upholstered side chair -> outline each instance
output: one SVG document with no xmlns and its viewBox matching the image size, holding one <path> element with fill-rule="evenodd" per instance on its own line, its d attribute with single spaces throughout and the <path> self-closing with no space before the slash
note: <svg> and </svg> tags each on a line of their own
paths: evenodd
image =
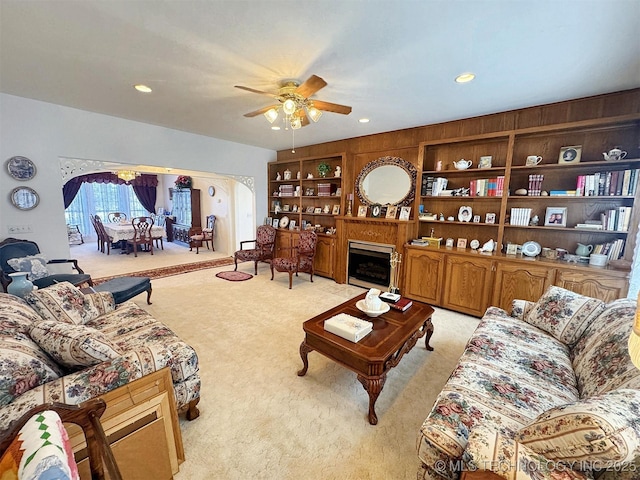
<svg viewBox="0 0 640 480">
<path fill-rule="evenodd" d="M 257 228 L 256 240 L 240 241 L 240 247 L 241 249 L 235 252 L 234 257 L 235 266 L 234 271 L 237 270 L 238 261 L 253 261 L 255 264 L 255 274 L 257 275 L 258 270 L 257 266 L 259 261 L 270 263 L 273 256 L 275 246 L 276 230 L 273 226 L 267 225 L 262 225 Z M 254 243 L 256 248 L 244 248 L 245 244 L 249 244 Z"/>
<path fill-rule="evenodd" d="M 315 231 L 305 230 L 300 233 L 298 245 L 284 250 L 290 250 L 291 254 L 289 256 L 273 258 L 271 262 L 271 281 L 274 277 L 274 269 L 280 272 L 287 272 L 289 275 L 289 289 L 292 288 L 293 273 L 297 276 L 299 272 L 305 272 L 310 274 L 310 281 L 313 283 L 314 263 L 317 241 L 317 235 Z"/>
</svg>

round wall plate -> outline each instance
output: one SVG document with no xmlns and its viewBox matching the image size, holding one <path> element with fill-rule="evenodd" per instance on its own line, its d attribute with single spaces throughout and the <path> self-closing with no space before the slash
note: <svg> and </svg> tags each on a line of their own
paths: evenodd
<svg viewBox="0 0 640 480">
<path fill-rule="evenodd" d="M 34 163 L 29 159 L 23 156 L 13 156 L 7 162 L 7 168 L 8 172 L 14 179 L 22 181 L 32 180 L 36 173 L 36 168 Z"/>
<path fill-rule="evenodd" d="M 522 253 L 527 256 L 534 257 L 540 254 L 541 250 L 541 247 L 539 243 L 533 241 L 529 241 L 525 243 L 524 243 L 522 247 Z"/>
<path fill-rule="evenodd" d="M 12 190 L 10 194 L 10 199 L 12 204 L 17 208 L 21 210 L 30 210 L 36 207 L 39 203 L 39 196 L 36 191 L 31 188 L 27 187 L 17 187 Z"/>
<path fill-rule="evenodd" d="M 286 216 L 284 216 L 280 218 L 279 227 L 282 228 L 286 228 L 288 225 L 290 220 L 289 217 L 285 215 Z"/>
</svg>

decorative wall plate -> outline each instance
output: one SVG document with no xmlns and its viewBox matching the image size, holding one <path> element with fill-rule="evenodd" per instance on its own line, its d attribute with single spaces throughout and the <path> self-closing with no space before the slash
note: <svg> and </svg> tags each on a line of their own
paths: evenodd
<svg viewBox="0 0 640 480">
<path fill-rule="evenodd" d="M 280 218 L 279 227 L 282 228 L 286 228 L 288 225 L 290 220 L 289 217 L 285 215 L 286 216 L 284 216 Z"/>
<path fill-rule="evenodd" d="M 34 208 L 38 205 L 39 201 L 39 196 L 36 191 L 28 187 L 17 187 L 12 190 L 10 194 L 10 199 L 12 204 L 17 208 L 21 210 L 30 210 Z"/>
<path fill-rule="evenodd" d="M 522 253 L 527 256 L 534 257 L 540 254 L 541 250 L 541 247 L 539 243 L 533 241 L 529 241 L 525 243 L 524 243 L 522 247 Z"/>
<path fill-rule="evenodd" d="M 470 243 L 470 245 L 471 249 L 476 250 L 480 245 L 480 244 L 479 240 L 475 239 L 473 239 Z"/>
<path fill-rule="evenodd" d="M 24 181 L 31 180 L 35 176 L 36 172 L 36 168 L 34 163 L 29 159 L 25 157 L 21 156 L 15 156 L 10 158 L 7 162 L 7 168 L 8 172 L 13 178 L 17 180 Z"/>
<path fill-rule="evenodd" d="M 461 222 L 470 222 L 473 216 L 472 212 L 472 208 L 469 206 L 461 206 L 459 209 L 458 216 L 458 220 Z"/>
</svg>

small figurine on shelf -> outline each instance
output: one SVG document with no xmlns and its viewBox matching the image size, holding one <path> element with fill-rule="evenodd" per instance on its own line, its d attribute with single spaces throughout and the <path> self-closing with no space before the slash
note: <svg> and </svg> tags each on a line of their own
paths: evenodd
<svg viewBox="0 0 640 480">
<path fill-rule="evenodd" d="M 276 172 L 276 181 L 280 181 L 282 177 L 281 176 L 280 172 Z"/>
<path fill-rule="evenodd" d="M 296 175 L 296 177 L 297 179 L 301 179 L 301 173 L 299 170 Z"/>
<path fill-rule="evenodd" d="M 326 177 L 327 175 L 331 170 L 331 168 L 329 164 L 325 162 L 321 162 L 318 166 L 317 169 L 321 177 Z"/>
<path fill-rule="evenodd" d="M 439 216 L 439 221 L 445 221 L 445 218 L 443 213 L 440 213 Z"/>
<path fill-rule="evenodd" d="M 291 178 L 291 171 L 288 169 L 287 168 L 284 172 L 284 180 L 290 180 Z"/>
<path fill-rule="evenodd" d="M 532 219 L 530 221 L 530 225 L 533 226 L 537 226 L 539 223 L 539 219 L 538 215 L 534 215 Z"/>
<path fill-rule="evenodd" d="M 341 168 L 340 166 L 336 166 L 336 168 L 334 172 L 334 177 L 340 177 L 341 175 Z"/>
<path fill-rule="evenodd" d="M 308 173 L 307 175 L 307 179 L 313 179 L 314 177 L 312 173 Z"/>
</svg>

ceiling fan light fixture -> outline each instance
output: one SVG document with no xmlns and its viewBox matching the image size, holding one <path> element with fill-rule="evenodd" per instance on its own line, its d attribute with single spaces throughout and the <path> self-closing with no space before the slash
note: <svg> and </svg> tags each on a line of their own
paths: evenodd
<svg viewBox="0 0 640 480">
<path fill-rule="evenodd" d="M 271 108 L 266 112 L 264 114 L 265 118 L 271 123 L 272 123 L 276 120 L 278 116 L 278 112 L 275 108 Z"/>
<path fill-rule="evenodd" d="M 317 122 L 320 118 L 322 116 L 322 112 L 315 107 L 311 106 L 307 111 L 308 115 L 311 119 L 312 121 Z"/>
<path fill-rule="evenodd" d="M 295 101 L 289 98 L 290 99 L 285 100 L 282 106 L 283 110 L 284 111 L 286 115 L 292 115 L 296 110 L 297 106 Z"/>
<path fill-rule="evenodd" d="M 300 117 L 297 117 L 291 120 L 291 128 L 294 130 L 299 129 L 302 127 L 302 123 Z"/>
</svg>

